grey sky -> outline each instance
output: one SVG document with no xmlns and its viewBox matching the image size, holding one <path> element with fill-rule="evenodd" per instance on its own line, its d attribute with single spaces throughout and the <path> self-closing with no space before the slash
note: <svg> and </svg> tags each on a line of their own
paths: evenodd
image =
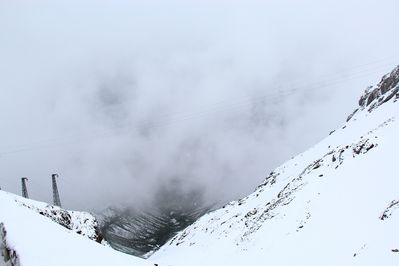
<svg viewBox="0 0 399 266">
<path fill-rule="evenodd" d="M 399 63 L 398 42 L 398 0 L 367 1 L 116 1 L 0 1 L 0 186 L 5 190 L 20 193 L 20 176 L 29 176 L 29 196 L 41 200 L 51 200 L 50 173 L 60 173 L 60 194 L 65 206 L 72 208 L 100 209 L 110 204 L 140 205 L 150 200 L 160 187 L 167 186 L 170 180 L 180 180 L 187 188 L 198 187 L 205 190 L 204 197 L 210 201 L 234 199 L 249 192 L 276 166 L 315 143 L 342 123 L 355 106 L 362 91 Z"/>
</svg>

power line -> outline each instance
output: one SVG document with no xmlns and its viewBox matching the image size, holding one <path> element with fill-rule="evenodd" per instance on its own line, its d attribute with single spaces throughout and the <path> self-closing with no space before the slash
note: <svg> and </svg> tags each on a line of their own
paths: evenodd
<svg viewBox="0 0 399 266">
<path fill-rule="evenodd" d="M 394 59 L 389 58 L 390 64 L 385 63 L 389 60 L 378 60 L 353 67 L 353 69 L 358 70 L 346 75 L 342 77 L 343 73 L 348 73 L 349 70 L 347 70 L 327 75 L 324 76 L 330 79 L 319 80 L 312 83 L 295 85 L 292 83 L 283 86 L 290 89 L 280 90 L 275 93 L 271 93 L 259 95 L 255 98 L 248 97 L 240 98 L 235 101 L 223 99 L 212 104 L 204 105 L 201 111 L 186 113 L 175 113 L 163 114 L 158 116 L 158 122 L 146 121 L 142 121 L 140 124 L 144 129 L 149 130 L 189 121 L 194 119 L 198 119 L 211 114 L 217 114 L 222 112 L 242 109 L 256 103 L 268 104 L 281 102 L 288 97 L 299 92 L 304 93 L 327 88 L 345 82 L 370 75 L 376 73 L 376 70 L 384 69 L 392 64 Z M 0 156 L 4 155 L 49 148 L 74 143 L 80 141 L 106 137 L 115 135 L 116 130 L 125 130 L 138 127 L 135 123 L 134 125 L 127 125 L 116 127 L 112 130 L 104 130 L 100 132 L 91 133 L 90 135 L 82 136 L 80 135 L 62 139 L 58 138 L 54 138 L 50 140 L 38 142 L 28 145 L 21 145 L 19 148 L 11 149 L 7 151 L 0 152 Z"/>
</svg>

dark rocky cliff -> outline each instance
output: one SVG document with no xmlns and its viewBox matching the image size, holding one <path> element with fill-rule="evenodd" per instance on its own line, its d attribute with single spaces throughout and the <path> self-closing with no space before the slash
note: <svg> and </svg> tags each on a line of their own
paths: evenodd
<svg viewBox="0 0 399 266">
<path fill-rule="evenodd" d="M 366 89 L 364 93 L 360 98 L 358 103 L 359 107 L 347 118 L 347 122 L 359 111 L 366 109 L 371 112 L 379 106 L 395 97 L 394 102 L 399 98 L 399 66 L 397 66 L 392 72 L 382 77 L 381 81 L 375 86 L 371 86 Z"/>
</svg>

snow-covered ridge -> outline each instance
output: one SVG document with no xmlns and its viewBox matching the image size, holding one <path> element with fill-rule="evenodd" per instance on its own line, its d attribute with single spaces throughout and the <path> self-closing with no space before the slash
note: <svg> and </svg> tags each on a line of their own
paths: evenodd
<svg viewBox="0 0 399 266">
<path fill-rule="evenodd" d="M 89 238 L 91 230 L 88 219 L 86 223 L 82 222 L 79 229 L 83 232 L 79 234 L 73 231 L 79 227 L 79 223 L 74 223 L 73 219 L 81 219 L 85 220 L 89 214 L 84 214 L 77 212 L 72 213 L 67 210 L 67 214 L 59 209 L 55 209 L 43 203 L 21 198 L 13 194 L 0 191 L 0 266 L 53 266 L 102 265 L 106 266 L 111 265 L 136 265 L 140 266 L 149 265 L 153 265 L 146 261 L 114 250 L 110 247 L 99 244 Z M 71 216 L 73 230 L 68 229 L 65 226 L 53 221 L 61 217 L 61 221 L 66 222 L 62 217 L 68 214 Z M 44 213 L 40 214 L 44 210 L 51 217 L 47 217 Z M 85 229 L 86 236 L 82 236 Z"/>
<path fill-rule="evenodd" d="M 399 241 L 397 237 L 399 230 L 398 192 L 399 182 L 397 175 L 397 156 L 399 149 L 397 137 L 399 130 L 399 110 L 398 100 L 399 66 L 389 74 L 385 76 L 374 89 L 370 88 L 361 98 L 359 102 L 360 106 L 342 127 L 312 148 L 290 160 L 268 175 L 263 183 L 250 195 L 240 200 L 231 202 L 222 208 L 206 215 L 177 235 L 150 258 L 172 265 L 184 265 L 190 257 L 190 265 L 259 265 L 267 262 L 273 265 L 399 265 Z"/>
<path fill-rule="evenodd" d="M 394 101 L 397 101 L 399 98 L 399 65 L 390 73 L 385 75 L 381 80 L 375 87 L 371 86 L 366 89 L 364 93 L 360 98 L 358 102 L 359 106 L 347 119 L 348 122 L 358 111 L 362 111 L 366 109 L 371 112 L 379 106 L 390 100 L 394 98 Z"/>
<path fill-rule="evenodd" d="M 100 232 L 97 220 L 93 215 L 87 212 L 66 210 L 61 208 L 57 206 L 50 205 L 46 203 L 24 198 L 9 193 L 10 197 L 14 198 L 15 202 L 22 206 L 32 210 L 46 217 L 68 229 L 76 233 L 86 237 L 99 243 L 103 242 L 103 238 Z"/>
</svg>

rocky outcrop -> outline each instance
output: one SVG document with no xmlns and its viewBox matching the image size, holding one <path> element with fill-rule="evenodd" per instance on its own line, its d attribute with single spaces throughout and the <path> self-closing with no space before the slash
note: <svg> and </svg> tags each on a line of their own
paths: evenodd
<svg viewBox="0 0 399 266">
<path fill-rule="evenodd" d="M 15 201 L 19 203 L 20 205 L 30 209 L 48 218 L 66 228 L 76 233 L 95 241 L 99 243 L 103 243 L 103 237 L 99 229 L 98 223 L 95 217 L 91 214 L 86 212 L 74 211 L 66 210 L 59 207 L 50 205 L 44 206 L 35 205 L 33 202 L 20 201 L 16 199 Z"/>
<path fill-rule="evenodd" d="M 14 250 L 9 247 L 8 248 L 6 237 L 7 233 L 3 224 L 4 223 L 0 223 L 0 265 L 9 266 L 20 266 L 19 260 L 17 254 Z"/>
<path fill-rule="evenodd" d="M 385 220 L 392 216 L 393 212 L 397 209 L 399 209 L 399 200 L 392 200 L 388 207 L 384 210 L 383 214 L 380 216 L 380 220 Z"/>
<path fill-rule="evenodd" d="M 392 99 L 395 101 L 399 98 L 399 66 L 397 66 L 392 72 L 384 76 L 381 80 L 375 87 L 371 86 L 366 89 L 364 93 L 361 97 L 358 102 L 359 106 L 347 119 L 348 122 L 357 112 L 367 109 L 370 113 L 376 108 Z"/>
</svg>

